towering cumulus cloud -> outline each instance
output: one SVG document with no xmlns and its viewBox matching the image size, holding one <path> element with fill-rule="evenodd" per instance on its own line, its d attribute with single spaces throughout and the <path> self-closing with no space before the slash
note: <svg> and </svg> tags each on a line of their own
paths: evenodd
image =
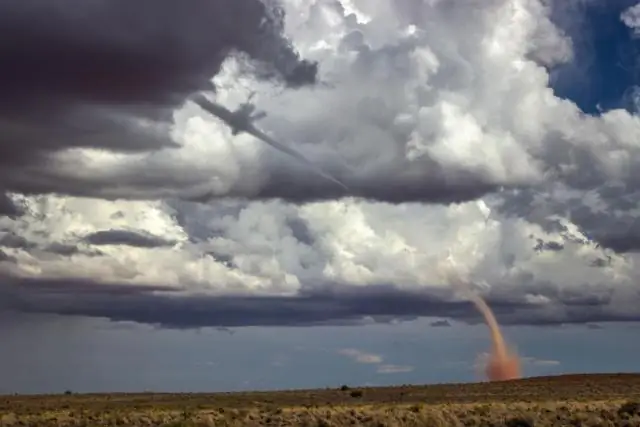
<svg viewBox="0 0 640 427">
<path fill-rule="evenodd" d="M 474 305 L 437 272 L 437 264 L 451 252 L 502 325 L 635 320 L 640 319 L 640 274 L 636 268 L 640 238 L 637 201 L 640 179 L 640 117 L 632 111 L 616 108 L 593 116 L 553 91 L 553 76 L 576 60 L 574 43 L 589 26 L 575 24 L 590 5 L 619 8 L 610 14 L 632 36 L 626 2 L 583 2 L 571 13 L 558 12 L 559 2 L 544 0 L 332 0 L 58 1 L 0 2 L 0 40 L 0 187 L 7 198 L 0 202 L 0 305 L 4 309 L 102 317 L 182 327 L 213 326 L 342 324 L 429 316 L 473 322 L 480 321 Z M 278 142 L 289 145 L 348 185 L 352 198 L 305 167 L 246 134 L 233 135 L 226 125 L 196 106 L 190 96 L 215 87 L 215 101 L 233 111 L 248 99 L 267 114 L 257 125 Z"/>
</svg>

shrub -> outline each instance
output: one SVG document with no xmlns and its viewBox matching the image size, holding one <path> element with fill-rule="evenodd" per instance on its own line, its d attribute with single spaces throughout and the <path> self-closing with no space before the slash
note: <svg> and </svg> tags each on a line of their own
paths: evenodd
<svg viewBox="0 0 640 427">
<path fill-rule="evenodd" d="M 505 423 L 505 427 L 534 427 L 534 422 L 533 420 L 521 417 L 513 417 L 515 418 L 508 419 Z"/>
<path fill-rule="evenodd" d="M 640 415 L 640 402 L 629 401 L 621 405 L 617 412 L 619 416 L 627 415 L 629 416 Z"/>
</svg>

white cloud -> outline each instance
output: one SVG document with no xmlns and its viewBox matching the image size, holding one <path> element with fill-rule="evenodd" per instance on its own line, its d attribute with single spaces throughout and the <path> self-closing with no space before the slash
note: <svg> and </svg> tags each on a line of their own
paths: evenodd
<svg viewBox="0 0 640 427">
<path fill-rule="evenodd" d="M 434 201 L 451 197 L 460 204 L 389 204 L 353 198 L 297 204 L 276 200 L 247 202 L 215 199 L 208 205 L 186 203 L 175 198 L 201 194 L 254 196 L 270 186 L 295 187 L 316 180 L 301 167 L 247 135 L 232 136 L 226 127 L 188 102 L 176 115 L 175 137 L 183 147 L 146 155 L 127 156 L 75 150 L 60 153 L 54 166 L 68 175 L 116 183 L 97 192 L 114 197 L 124 191 L 159 197 L 164 201 L 136 201 L 88 199 L 51 195 L 14 197 L 26 205 L 28 214 L 19 219 L 0 218 L 0 227 L 28 238 L 32 247 L 2 249 L 18 263 L 0 260 L 0 268 L 11 276 L 39 279 L 80 279 L 110 283 L 171 286 L 189 295 L 295 296 L 334 285 L 347 290 L 387 284 L 409 291 L 449 287 L 437 268 L 450 252 L 459 265 L 488 290 L 511 301 L 531 303 L 539 321 L 561 321 L 576 314 L 578 298 L 605 299 L 600 315 L 640 316 L 635 254 L 618 255 L 589 240 L 594 232 L 627 235 L 638 216 L 637 208 L 621 205 L 622 197 L 606 195 L 611 183 L 619 183 L 630 198 L 638 188 L 637 168 L 640 158 L 640 117 L 621 110 L 610 111 L 599 117 L 585 116 L 574 103 L 554 96 L 545 66 L 571 60 L 571 45 L 549 20 L 545 2 L 535 0 L 447 1 L 353 0 L 349 2 L 287 0 L 286 29 L 302 56 L 319 60 L 325 87 L 277 92 L 269 84 L 236 78 L 233 59 L 215 79 L 220 86 L 218 101 L 233 109 L 255 88 L 257 105 L 270 113 L 259 125 L 282 141 L 293 144 L 308 157 L 346 175 L 346 180 L 365 193 L 402 198 L 417 188 Z M 69 256 L 46 251 L 52 243 L 76 244 L 90 233 L 111 229 L 141 231 L 175 242 L 172 246 L 140 248 L 78 244 L 84 250 Z M 506 189 L 491 195 L 450 196 L 461 189 L 525 187 L 518 195 Z M 278 184 L 273 177 L 286 170 L 295 179 Z M 538 239 L 563 250 L 536 250 Z"/>
<path fill-rule="evenodd" d="M 526 364 L 527 364 L 535 366 L 550 367 L 558 366 L 562 363 L 561 362 L 557 360 L 545 359 L 539 359 L 532 357 L 526 357 L 521 359 Z"/>
<path fill-rule="evenodd" d="M 375 354 L 352 348 L 346 348 L 338 351 L 339 354 L 346 356 L 358 363 L 376 365 L 376 373 L 381 374 L 392 374 L 413 372 L 414 367 L 405 365 L 399 365 L 383 363 L 384 359 L 382 355 Z"/>
<path fill-rule="evenodd" d="M 636 5 L 631 7 L 624 11 L 621 15 L 621 19 L 627 26 L 633 30 L 635 35 L 640 36 L 640 2 Z"/>
<path fill-rule="evenodd" d="M 380 364 L 383 360 L 382 356 L 376 354 L 368 353 L 357 349 L 349 348 L 338 350 L 338 353 L 348 357 L 352 359 L 358 363 L 367 364 Z"/>
<path fill-rule="evenodd" d="M 411 372 L 415 369 L 411 366 L 384 364 L 386 365 L 380 365 L 377 370 L 377 373 L 382 374 L 387 374 L 406 373 Z"/>
</svg>

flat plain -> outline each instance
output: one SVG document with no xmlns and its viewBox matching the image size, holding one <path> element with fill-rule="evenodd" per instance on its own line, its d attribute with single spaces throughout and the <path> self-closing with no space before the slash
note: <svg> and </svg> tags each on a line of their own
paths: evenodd
<svg viewBox="0 0 640 427">
<path fill-rule="evenodd" d="M 597 427 L 640 426 L 640 374 L 596 374 L 540 377 L 505 382 L 361 388 L 345 386 L 333 389 L 201 394 L 140 393 L 33 395 L 0 395 L 0 425 L 5 426 L 246 426 L 421 426 L 430 427 L 494 426 L 515 427 L 542 426 L 590 426 Z"/>
</svg>

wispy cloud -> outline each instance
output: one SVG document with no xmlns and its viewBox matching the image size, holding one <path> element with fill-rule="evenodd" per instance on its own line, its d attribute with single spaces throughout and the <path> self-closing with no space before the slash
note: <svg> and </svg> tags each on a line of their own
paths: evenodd
<svg viewBox="0 0 640 427">
<path fill-rule="evenodd" d="M 388 374 L 405 373 L 413 371 L 414 367 L 405 365 L 383 364 L 384 359 L 382 355 L 365 352 L 357 349 L 349 348 L 338 350 L 338 353 L 348 357 L 358 363 L 367 364 L 372 364 L 377 365 L 376 373 L 381 374 Z"/>
<path fill-rule="evenodd" d="M 382 363 L 383 357 L 380 355 L 369 353 L 356 349 L 350 348 L 338 350 L 338 353 L 348 357 L 352 359 L 358 363 L 367 364 L 377 364 Z"/>
<path fill-rule="evenodd" d="M 538 359 L 534 357 L 524 357 L 521 359 L 523 363 L 530 365 L 537 366 L 558 366 L 561 364 L 560 361 L 556 360 L 546 359 Z"/>
<path fill-rule="evenodd" d="M 378 366 L 377 373 L 380 374 L 386 374 L 405 373 L 412 372 L 415 368 L 411 366 L 402 365 L 386 364 Z"/>
</svg>

